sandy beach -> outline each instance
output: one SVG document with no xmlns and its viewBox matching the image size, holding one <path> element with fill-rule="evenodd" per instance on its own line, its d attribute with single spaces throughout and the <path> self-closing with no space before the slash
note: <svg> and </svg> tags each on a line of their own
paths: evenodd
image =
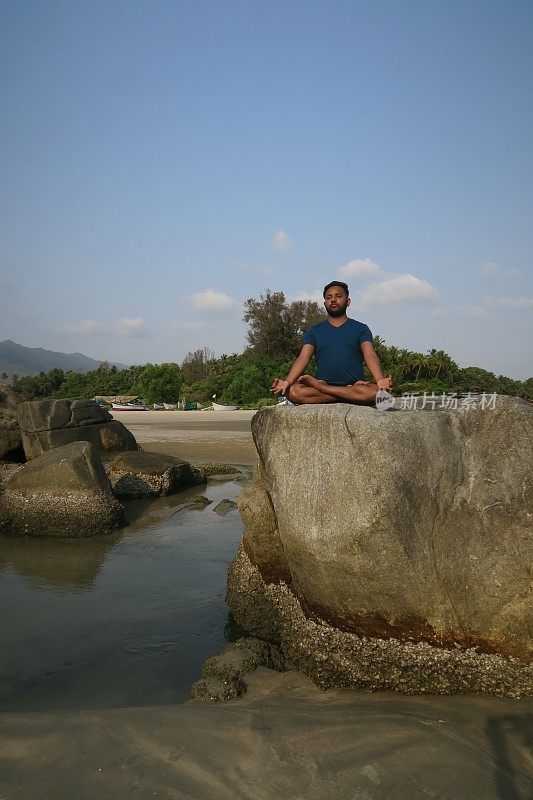
<svg viewBox="0 0 533 800">
<path fill-rule="evenodd" d="M 218 412 L 198 410 L 189 412 L 181 411 L 114 411 L 113 416 L 131 430 L 140 445 L 147 451 L 164 453 L 193 461 L 219 461 L 234 464 L 252 464 L 255 452 L 250 430 L 250 421 L 256 412 L 252 410 Z"/>
</svg>

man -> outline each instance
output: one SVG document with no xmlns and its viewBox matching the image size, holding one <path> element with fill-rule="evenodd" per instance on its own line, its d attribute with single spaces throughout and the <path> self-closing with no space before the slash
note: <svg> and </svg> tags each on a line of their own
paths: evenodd
<svg viewBox="0 0 533 800">
<path fill-rule="evenodd" d="M 379 359 L 373 345 L 373 337 L 367 325 L 347 317 L 346 310 L 350 306 L 349 290 L 346 283 L 332 280 L 323 290 L 324 304 L 328 318 L 312 327 L 306 332 L 302 349 L 285 380 L 275 379 L 270 390 L 274 395 L 283 395 L 295 404 L 345 402 L 363 404 L 372 404 L 379 389 L 389 390 L 392 386 L 392 378 L 383 376 Z M 303 374 L 312 357 L 316 353 L 318 379 Z M 367 365 L 376 382 L 372 383 L 364 380 L 363 360 Z"/>
</svg>

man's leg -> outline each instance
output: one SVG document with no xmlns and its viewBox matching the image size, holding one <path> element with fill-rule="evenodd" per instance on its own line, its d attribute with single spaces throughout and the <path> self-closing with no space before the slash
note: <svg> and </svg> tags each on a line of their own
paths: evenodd
<svg viewBox="0 0 533 800">
<path fill-rule="evenodd" d="M 295 404 L 306 404 L 329 403 L 338 402 L 336 398 L 313 387 L 305 385 L 302 383 L 294 383 L 289 389 L 286 395 L 291 402 Z"/>
<path fill-rule="evenodd" d="M 291 389 L 298 385 L 317 391 L 321 394 L 331 398 L 330 402 L 346 402 L 358 404 L 373 404 L 375 400 L 378 390 L 377 384 L 362 382 L 347 386 L 334 386 L 318 380 L 308 375 L 304 375 L 299 379 L 300 383 L 294 385 Z M 310 400 L 306 402 L 318 402 Z M 318 401 L 321 402 L 329 402 L 327 401 Z"/>
</svg>

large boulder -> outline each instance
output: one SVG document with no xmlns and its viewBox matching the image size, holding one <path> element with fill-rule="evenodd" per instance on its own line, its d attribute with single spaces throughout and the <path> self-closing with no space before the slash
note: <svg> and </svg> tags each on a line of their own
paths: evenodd
<svg viewBox="0 0 533 800">
<path fill-rule="evenodd" d="M 14 392 L 8 386 L 0 385 L 0 459 L 8 459 L 15 458 L 22 454 L 22 446 L 21 431 L 17 419 L 17 406 L 22 402 L 23 398 Z"/>
<path fill-rule="evenodd" d="M 530 570 L 531 558 L 533 409 L 527 402 L 500 396 L 492 409 L 379 412 L 371 408 L 340 404 L 262 409 L 254 418 L 251 428 L 262 466 L 239 500 L 245 526 L 243 548 L 229 572 L 228 601 L 236 620 L 252 634 L 280 642 L 297 665 L 324 685 L 352 684 L 409 691 L 507 691 L 533 691 L 531 618 Z M 489 679 L 489 662 L 497 676 Z M 384 651 L 390 668 L 384 668 Z"/>
<path fill-rule="evenodd" d="M 82 399 L 56 399 L 21 403 L 17 408 L 18 423 L 22 431 L 22 442 L 27 461 L 36 458 L 46 451 L 63 446 L 74 441 L 86 441 L 91 443 L 100 453 L 103 458 L 108 458 L 118 452 L 138 450 L 138 446 L 132 433 L 119 421 L 113 420 L 109 412 L 94 401 Z"/>
<path fill-rule="evenodd" d="M 9 477 L 3 486 L 3 492 L 0 496 L 0 532 L 22 535 L 45 536 L 90 536 L 111 531 L 121 522 L 123 508 L 111 494 L 111 486 L 97 451 L 89 442 L 79 441 L 52 450 L 29 462 Z"/>
<path fill-rule="evenodd" d="M 187 461 L 169 455 L 140 451 L 123 453 L 117 456 L 107 464 L 107 470 L 115 496 L 123 498 L 133 498 L 169 495 L 190 486 L 206 483 L 205 473 Z"/>
</svg>

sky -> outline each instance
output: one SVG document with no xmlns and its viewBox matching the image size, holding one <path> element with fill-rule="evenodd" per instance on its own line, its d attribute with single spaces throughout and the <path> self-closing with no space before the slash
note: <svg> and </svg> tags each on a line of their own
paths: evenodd
<svg viewBox="0 0 533 800">
<path fill-rule="evenodd" d="M 283 291 L 288 299 L 321 297 L 322 286 L 337 278 L 348 281 L 353 301 L 349 313 L 390 344 L 419 351 L 444 348 L 461 366 L 474 365 L 521 380 L 533 375 L 533 4 L 528 0 L 319 0 L 142 1 L 136 0 L 0 0 L 0 339 L 126 363 L 179 361 L 190 351 L 207 346 L 218 355 L 244 350 L 243 302 L 268 290 Z"/>
</svg>

